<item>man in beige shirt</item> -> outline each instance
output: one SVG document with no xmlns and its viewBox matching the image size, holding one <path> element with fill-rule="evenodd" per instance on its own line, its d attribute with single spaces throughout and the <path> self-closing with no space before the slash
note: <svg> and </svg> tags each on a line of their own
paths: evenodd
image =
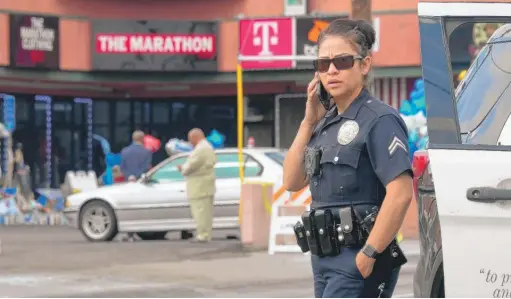
<svg viewBox="0 0 511 299">
<path fill-rule="evenodd" d="M 194 148 L 186 161 L 182 166 L 178 166 L 179 171 L 182 173 L 186 180 L 187 193 L 192 215 L 196 223 L 197 228 L 196 237 L 196 241 L 203 242 L 209 242 L 211 239 L 213 216 L 213 203 L 216 190 L 215 181 L 215 172 L 214 168 L 216 163 L 216 155 L 212 146 L 206 139 L 203 131 L 197 128 L 193 128 L 188 134 L 188 140 Z"/>
</svg>

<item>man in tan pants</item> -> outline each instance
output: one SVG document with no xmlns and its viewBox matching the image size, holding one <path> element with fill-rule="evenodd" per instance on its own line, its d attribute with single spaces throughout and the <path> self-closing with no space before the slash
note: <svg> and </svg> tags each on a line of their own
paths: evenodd
<svg viewBox="0 0 511 299">
<path fill-rule="evenodd" d="M 213 203 L 216 190 L 215 181 L 215 173 L 214 169 L 216 162 L 216 156 L 213 147 L 206 139 L 203 131 L 195 127 L 188 134 L 188 140 L 194 148 L 186 161 L 182 166 L 178 166 L 178 168 L 186 179 L 187 193 L 192 215 L 196 223 L 197 228 L 196 237 L 196 241 L 201 242 L 209 242 L 211 239 L 213 215 Z"/>
</svg>

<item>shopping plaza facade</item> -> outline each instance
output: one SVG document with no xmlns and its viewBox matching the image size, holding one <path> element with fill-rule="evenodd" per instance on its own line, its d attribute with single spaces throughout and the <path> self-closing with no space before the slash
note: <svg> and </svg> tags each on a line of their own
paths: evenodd
<svg viewBox="0 0 511 299">
<path fill-rule="evenodd" d="M 38 172 L 49 160 L 53 161 L 52 185 L 58 185 L 66 171 L 72 169 L 91 169 L 102 172 L 102 151 L 93 137 L 100 136 L 108 140 L 114 152 L 129 144 L 131 131 L 140 129 L 159 138 L 164 142 L 171 138 L 185 138 L 189 129 L 199 127 L 208 132 L 215 129 L 226 136 L 225 146 L 235 146 L 237 142 L 236 125 L 236 70 L 238 54 L 247 56 L 282 55 L 313 55 L 317 49 L 310 32 L 318 29 L 322 22 L 348 17 L 351 1 L 213 0 L 133 1 L 110 0 L 106 1 L 4 0 L 0 6 L 0 95 L 15 98 L 14 127 L 14 140 L 23 145 L 26 163 Z M 303 113 L 305 88 L 313 73 L 310 61 L 243 61 L 243 89 L 245 97 L 245 137 L 254 136 L 257 146 L 288 147 Z M 373 15 L 378 41 L 374 51 L 373 92 L 384 101 L 397 108 L 413 87 L 414 81 L 421 76 L 416 1 L 402 0 L 373 0 Z M 162 150 L 155 154 L 153 163 L 157 163 L 167 156 Z M 43 178 L 35 177 L 35 184 L 43 184 Z"/>
</svg>

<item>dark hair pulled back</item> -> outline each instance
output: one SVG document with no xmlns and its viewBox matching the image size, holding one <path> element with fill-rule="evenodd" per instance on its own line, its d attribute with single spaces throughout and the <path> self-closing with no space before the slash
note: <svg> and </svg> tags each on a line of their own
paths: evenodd
<svg viewBox="0 0 511 299">
<path fill-rule="evenodd" d="M 362 20 L 340 19 L 336 19 L 329 24 L 320 34 L 318 40 L 318 46 L 322 43 L 327 36 L 334 36 L 347 38 L 351 43 L 358 47 L 359 54 L 363 57 L 368 56 L 375 42 L 375 31 L 371 24 L 366 21 Z"/>
</svg>

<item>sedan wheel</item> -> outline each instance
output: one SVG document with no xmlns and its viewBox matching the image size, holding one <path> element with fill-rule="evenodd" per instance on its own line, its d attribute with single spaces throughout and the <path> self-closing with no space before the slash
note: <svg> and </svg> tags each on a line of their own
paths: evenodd
<svg viewBox="0 0 511 299">
<path fill-rule="evenodd" d="M 117 223 L 115 215 L 111 207 L 103 201 L 97 200 L 90 202 L 83 207 L 80 214 L 80 228 L 84 236 L 90 241 L 96 242 L 111 241 L 117 234 Z"/>
</svg>

